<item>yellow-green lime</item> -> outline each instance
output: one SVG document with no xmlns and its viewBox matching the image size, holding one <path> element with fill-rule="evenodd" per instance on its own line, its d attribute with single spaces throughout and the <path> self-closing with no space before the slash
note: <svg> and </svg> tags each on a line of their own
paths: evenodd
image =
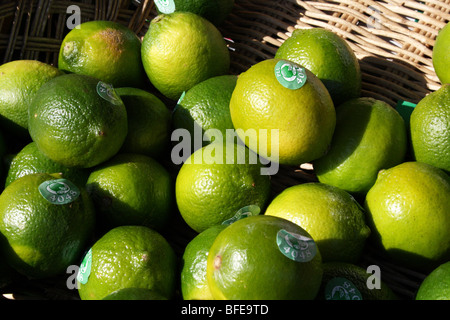
<svg viewBox="0 0 450 320">
<path fill-rule="evenodd" d="M 232 143 L 213 142 L 195 152 L 185 161 L 177 175 L 175 188 L 176 200 L 180 214 L 189 226 L 197 232 L 201 232 L 214 225 L 219 224 L 233 217 L 239 209 L 250 205 L 254 205 L 264 209 L 270 196 L 270 179 L 268 175 L 261 174 L 263 167 L 258 158 L 250 154 L 248 149 L 244 146 Z"/>
<path fill-rule="evenodd" d="M 231 96 L 236 85 L 237 76 L 233 75 L 224 75 L 213 77 L 201 82 L 186 92 L 182 99 L 178 103 L 173 113 L 173 123 L 175 129 L 183 129 L 187 130 L 192 138 L 191 142 L 194 150 L 205 145 L 214 140 L 221 137 L 225 140 L 227 136 L 227 129 L 229 134 L 232 133 L 234 138 L 233 124 L 231 118 L 229 106 Z M 196 139 L 199 139 L 202 144 L 195 148 Z"/>
<path fill-rule="evenodd" d="M 157 97 L 153 94 L 140 88 L 125 87 L 116 89 L 116 93 L 120 96 L 125 106 L 127 112 L 128 126 L 128 131 L 127 136 L 119 152 L 136 153 L 147 155 L 156 158 L 161 158 L 163 154 L 167 151 L 170 144 L 171 122 L 171 113 L 165 104 Z"/>
<path fill-rule="evenodd" d="M 23 138 L 28 137 L 28 108 L 35 94 L 43 84 L 52 79 L 63 74 L 63 72 L 49 64 L 35 60 L 16 60 L 5 63 L 0 66 L 0 122 L 4 131 Z"/>
<path fill-rule="evenodd" d="M 23 147 L 12 159 L 8 169 L 5 184 L 6 187 L 15 180 L 23 176 L 33 173 L 59 173 L 62 177 L 67 179 L 80 186 L 84 186 L 89 175 L 89 170 L 64 166 L 46 157 L 37 147 L 36 143 L 32 141 Z"/>
<path fill-rule="evenodd" d="M 172 213 L 173 189 L 173 181 L 168 171 L 158 162 L 151 157 L 140 154 L 117 154 L 111 159 L 92 169 L 86 184 L 86 190 L 93 200 L 99 218 L 98 225 L 107 229 L 122 225 L 144 225 L 159 230 L 166 225 Z"/>
<path fill-rule="evenodd" d="M 142 288 L 154 291 L 170 300 L 175 294 L 177 267 L 177 259 L 173 248 L 161 234 L 145 226 L 120 226 L 110 230 L 94 243 L 84 256 L 77 278 L 79 287 L 78 292 L 81 300 L 101 300 L 118 290 L 126 288 Z"/>
<path fill-rule="evenodd" d="M 447 23 L 439 32 L 436 38 L 435 43 L 433 48 L 432 57 L 433 66 L 436 74 L 442 84 L 450 84 L 450 72 L 448 67 L 450 63 L 450 58 L 448 53 L 450 49 L 450 23 Z"/>
<path fill-rule="evenodd" d="M 450 300 L 450 260 L 440 265 L 427 275 L 420 285 L 415 298 L 417 300 Z"/>
<path fill-rule="evenodd" d="M 229 225 L 224 224 L 220 224 L 211 227 L 205 230 L 192 239 L 187 245 L 183 253 L 182 258 L 181 283 L 181 292 L 183 300 L 212 300 L 214 299 L 208 285 L 206 276 L 207 260 L 209 251 L 215 239 L 220 232 Z"/>
<path fill-rule="evenodd" d="M 91 76 L 117 87 L 131 86 L 132 87 L 142 87 L 145 79 L 145 73 L 142 65 L 141 56 L 141 42 L 137 35 L 131 30 L 118 22 L 95 20 L 82 23 L 71 30 L 64 38 L 61 44 L 58 60 L 58 68 L 67 72 Z"/>
<path fill-rule="evenodd" d="M 407 133 L 404 121 L 398 112 L 385 102 L 367 97 L 362 97 L 347 101 L 336 108 L 336 127 L 328 153 L 313 163 L 315 172 L 320 182 L 333 185 L 352 193 L 363 195 L 370 189 L 375 182 L 379 170 L 386 169 L 399 164 L 404 160 L 408 145 Z"/>
<path fill-rule="evenodd" d="M 22 177 L 11 183 L 0 195 L 0 216 L 1 248 L 9 264 L 19 272 L 30 278 L 40 278 L 56 276 L 64 273 L 69 265 L 76 263 L 82 254 L 84 247 L 91 239 L 95 221 L 95 212 L 90 198 L 82 187 L 77 187 L 67 180 L 56 174 L 52 175 L 45 173 L 34 173 Z"/>
<path fill-rule="evenodd" d="M 418 270 L 429 270 L 450 259 L 450 200 L 450 177 L 441 170 L 428 164 L 413 161 L 403 163 L 394 167 L 380 171 L 376 182 L 367 194 L 365 201 L 366 214 L 373 236 L 372 241 L 393 261 L 401 265 Z"/>
<path fill-rule="evenodd" d="M 288 187 L 275 197 L 267 207 L 265 214 L 282 218 L 289 220 L 297 224 L 307 231 L 314 239 L 321 253 L 323 262 L 336 261 L 349 262 L 354 263 L 358 262 L 363 251 L 366 241 L 370 234 L 370 228 L 366 225 L 364 212 L 359 204 L 351 195 L 342 189 L 321 183 L 311 182 Z"/>
<path fill-rule="evenodd" d="M 444 170 L 450 175 L 450 84 L 444 84 L 441 88 L 429 94 L 420 101 L 412 111 L 410 119 L 410 130 L 412 154 L 415 160 L 427 163 Z"/>
<path fill-rule="evenodd" d="M 143 39 L 141 52 L 144 69 L 151 83 L 165 96 L 170 99 L 177 100 L 183 93 L 202 81 L 214 76 L 227 74 L 230 66 L 230 55 L 224 39 L 219 31 L 211 22 L 196 14 L 189 12 L 175 12 L 168 14 L 161 14 L 151 20 L 149 28 Z"/>
<path fill-rule="evenodd" d="M 227 227 L 216 237 L 209 251 L 207 261 L 207 282 L 215 300 L 310 300 L 316 297 L 321 283 L 322 275 L 322 262 L 320 252 L 309 234 L 299 226 L 285 219 L 264 215 L 257 215 L 238 220 Z"/>
<path fill-rule="evenodd" d="M 144 288 L 122 288 L 124 289 L 119 289 L 111 293 L 101 300 L 135 300 L 133 301 L 140 300 L 168 300 L 157 292 Z"/>
<path fill-rule="evenodd" d="M 323 277 L 320 291 L 317 297 L 318 300 L 398 300 L 397 296 L 387 284 L 381 279 L 382 275 L 382 269 L 379 275 L 369 269 L 365 269 L 358 265 L 344 262 L 329 262 L 323 264 Z"/>
<path fill-rule="evenodd" d="M 236 86 L 230 101 L 230 111 L 233 124 L 239 137 L 253 151 L 270 160 L 288 165 L 297 165 L 314 160 L 322 156 L 327 152 L 334 130 L 336 122 L 335 108 L 327 90 L 321 81 L 310 71 L 292 62 L 276 59 L 269 59 L 257 63 L 239 75 Z"/>
<path fill-rule="evenodd" d="M 284 41 L 275 54 L 275 58 L 289 60 L 299 64 L 308 69 L 322 81 L 332 97 L 335 107 L 348 100 L 360 97 L 361 91 L 361 74 L 359 62 L 355 54 L 347 42 L 341 37 L 332 31 L 322 28 L 312 28 L 310 29 L 296 29 L 289 38 Z"/>
<path fill-rule="evenodd" d="M 44 84 L 36 94 L 29 109 L 29 130 L 31 138 L 35 141 L 39 150 L 50 159 L 69 167 L 76 167 L 89 168 L 109 159 L 119 151 L 126 137 L 128 129 L 126 108 L 114 88 L 99 80 L 90 76 L 74 74 L 67 74 L 55 78 Z"/>
<path fill-rule="evenodd" d="M 156 0 L 155 3 L 158 13 L 169 13 L 183 11 L 191 12 L 199 15 L 207 19 L 215 25 L 217 26 L 223 23 L 226 18 L 231 12 L 233 8 L 235 0 Z"/>
</svg>

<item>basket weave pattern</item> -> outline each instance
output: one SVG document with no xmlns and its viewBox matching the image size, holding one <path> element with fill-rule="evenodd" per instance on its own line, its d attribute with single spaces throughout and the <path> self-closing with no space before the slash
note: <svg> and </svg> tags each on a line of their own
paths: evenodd
<svg viewBox="0 0 450 320">
<path fill-rule="evenodd" d="M 303 0 L 236 0 L 232 13 L 219 29 L 228 41 L 232 60 L 231 73 L 238 74 L 257 62 L 273 57 L 277 49 L 291 34 L 295 29 L 318 27 L 328 29 L 346 39 L 360 61 L 362 76 L 362 95 L 385 101 L 394 107 L 400 99 L 416 103 L 426 95 L 441 86 L 432 66 L 432 50 L 438 32 L 450 19 L 450 0 L 425 0 L 421 1 L 401 0 L 321 0 L 315 1 Z M 70 5 L 77 5 L 81 12 L 81 22 L 93 20 L 110 20 L 120 22 L 142 37 L 148 29 L 149 21 L 157 14 L 152 0 L 119 0 L 115 1 L 97 0 L 61 1 L 53 0 L 22 0 L 12 1 L 0 0 L 0 64 L 17 59 L 34 59 L 56 65 L 61 42 L 69 30 L 65 24 L 72 13 L 66 11 Z M 363 265 L 380 264 L 388 271 L 385 279 L 399 295 L 408 299 L 413 298 L 417 286 L 423 279 L 423 275 L 380 261 L 375 254 L 369 254 L 364 257 Z M 309 168 L 293 168 L 281 167 L 273 182 L 277 192 L 291 185 L 316 179 Z"/>
</svg>

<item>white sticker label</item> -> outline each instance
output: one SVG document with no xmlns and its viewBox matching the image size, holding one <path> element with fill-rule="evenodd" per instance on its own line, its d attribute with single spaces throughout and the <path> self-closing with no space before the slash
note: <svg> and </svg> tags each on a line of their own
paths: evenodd
<svg viewBox="0 0 450 320">
<path fill-rule="evenodd" d="M 155 0 L 154 2 L 157 7 L 159 11 L 165 14 L 173 13 L 175 10 L 175 4 L 173 0 Z"/>
</svg>

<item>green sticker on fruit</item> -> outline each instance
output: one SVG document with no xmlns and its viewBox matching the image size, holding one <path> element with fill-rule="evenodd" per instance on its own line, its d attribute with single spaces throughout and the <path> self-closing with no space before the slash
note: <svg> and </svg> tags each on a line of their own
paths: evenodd
<svg viewBox="0 0 450 320">
<path fill-rule="evenodd" d="M 353 283 L 349 280 L 345 278 L 341 277 L 335 277 L 328 281 L 325 287 L 325 300 L 363 300 L 360 292 Z"/>
<path fill-rule="evenodd" d="M 313 239 L 299 234 L 289 232 L 283 229 L 282 229 L 277 232 L 276 240 L 278 247 L 282 254 L 283 254 L 290 259 L 299 262 L 308 262 L 312 260 L 315 256 L 317 252 L 317 247 Z"/>
<path fill-rule="evenodd" d="M 162 13 L 166 14 L 173 13 L 175 10 L 175 4 L 173 0 L 155 0 L 154 2 L 158 10 Z"/>
<path fill-rule="evenodd" d="M 122 101 L 114 89 L 112 85 L 101 81 L 100 80 L 97 84 L 97 91 L 98 95 L 107 101 L 113 104 L 118 105 L 122 103 Z"/>
<path fill-rule="evenodd" d="M 76 200 L 80 194 L 79 188 L 70 181 L 66 179 L 56 179 L 54 180 L 47 180 L 40 184 L 38 188 L 41 195 L 48 201 L 53 204 L 61 205 L 70 203 Z"/>
<path fill-rule="evenodd" d="M 260 212 L 260 207 L 256 205 L 249 205 L 239 209 L 233 217 L 222 222 L 222 225 L 229 225 L 239 220 L 250 216 L 254 216 L 259 214 Z"/>
<path fill-rule="evenodd" d="M 294 90 L 301 88 L 305 84 L 307 80 L 307 76 L 304 68 L 297 64 L 289 61 L 284 60 L 280 60 L 275 66 L 275 75 L 279 83 L 285 87 L 289 89 Z"/>
<path fill-rule="evenodd" d="M 86 254 L 80 266 L 77 276 L 77 280 L 79 283 L 86 284 L 90 275 L 92 262 L 92 249 L 89 249 L 89 250 Z"/>
</svg>

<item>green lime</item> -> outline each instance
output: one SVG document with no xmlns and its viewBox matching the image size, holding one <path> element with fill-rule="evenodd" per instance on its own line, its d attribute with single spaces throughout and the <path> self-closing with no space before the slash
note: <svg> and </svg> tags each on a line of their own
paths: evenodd
<svg viewBox="0 0 450 320">
<path fill-rule="evenodd" d="M 439 32 L 436 38 L 435 43 L 433 48 L 432 59 L 433 65 L 437 76 L 442 84 L 450 84 L 450 74 L 448 66 L 449 66 L 450 62 L 449 54 L 448 53 L 450 49 L 450 23 L 447 23 Z"/>
<path fill-rule="evenodd" d="M 145 74 L 141 60 L 140 52 L 141 48 L 141 41 L 134 32 L 118 22 L 94 20 L 82 23 L 71 30 L 64 38 L 61 44 L 58 60 L 58 68 L 66 72 L 91 76 L 117 87 L 123 87 L 127 86 L 136 87 L 141 87 L 145 78 Z"/>
<path fill-rule="evenodd" d="M 406 162 L 391 168 L 380 171 L 376 182 L 366 195 L 365 205 L 367 212 L 368 224 L 372 232 L 372 241 L 393 261 L 404 266 L 421 271 L 430 269 L 450 259 L 450 200 L 450 178 L 441 170 L 428 164 L 417 162 Z"/>
<path fill-rule="evenodd" d="M 15 60 L 4 64 L 0 66 L 0 122 L 4 131 L 23 138 L 28 137 L 28 108 L 36 93 L 43 84 L 54 78 L 64 73 L 51 65 L 35 60 Z"/>
<path fill-rule="evenodd" d="M 122 288 L 124 289 L 119 289 L 111 293 L 101 300 L 167 300 L 167 299 L 155 291 L 144 288 Z"/>
<path fill-rule="evenodd" d="M 32 138 L 36 143 L 39 150 L 50 159 L 68 167 L 77 167 L 88 168 L 97 165 L 110 158 L 119 151 L 127 135 L 127 114 L 123 102 L 112 87 L 97 79 L 89 76 L 73 74 L 69 74 L 54 78 L 43 85 L 35 97 L 29 109 L 29 131 Z"/>
<path fill-rule="evenodd" d="M 161 14 L 151 20 L 149 28 L 143 39 L 141 54 L 145 71 L 151 83 L 165 96 L 170 99 L 176 100 L 185 92 L 195 85 L 211 77 L 227 74 L 230 66 L 230 55 L 224 39 L 216 27 L 206 19 L 196 14 L 189 12 L 175 12 L 168 14 Z"/>
<path fill-rule="evenodd" d="M 240 138 L 253 151 L 270 160 L 288 165 L 297 165 L 317 159 L 325 154 L 331 141 L 336 122 L 335 108 L 327 90 L 320 80 L 308 70 L 292 62 L 276 59 L 268 59 L 255 64 L 246 71 L 239 75 L 236 86 L 230 101 L 230 111 L 233 124 Z"/>
<path fill-rule="evenodd" d="M 320 182 L 336 186 L 354 194 L 365 195 L 375 182 L 379 170 L 386 169 L 399 164 L 404 160 L 408 144 L 406 128 L 403 119 L 397 111 L 386 103 L 372 98 L 364 97 L 349 100 L 336 108 L 336 127 L 328 153 L 313 163 L 315 172 Z"/>
<path fill-rule="evenodd" d="M 378 275 L 367 270 L 357 265 L 343 262 L 329 262 L 323 264 L 323 275 L 322 284 L 317 299 L 320 300 L 397 300 L 398 298 L 389 286 L 385 282 L 381 280 L 382 272 Z"/>
<path fill-rule="evenodd" d="M 15 180 L 25 175 L 33 173 L 59 173 L 63 177 L 73 182 L 77 185 L 84 186 L 89 175 L 88 170 L 70 167 L 67 167 L 55 162 L 44 155 L 37 147 L 36 143 L 32 141 L 29 143 L 12 158 L 6 178 L 5 185 L 6 187 Z"/>
<path fill-rule="evenodd" d="M 212 294 L 209 288 L 206 276 L 207 260 L 209 251 L 215 239 L 220 232 L 228 226 L 224 224 L 221 224 L 210 227 L 199 234 L 188 243 L 183 253 L 182 258 L 181 283 L 181 292 L 184 300 L 213 300 Z"/>
<path fill-rule="evenodd" d="M 415 298 L 417 300 L 450 300 L 450 261 L 449 261 L 442 264 L 437 267 L 430 273 L 426 277 L 420 285 Z"/>
<path fill-rule="evenodd" d="M 21 273 L 31 278 L 41 278 L 59 275 L 64 273 L 69 265 L 76 263 L 82 253 L 87 242 L 91 240 L 95 218 L 95 212 L 91 200 L 83 188 L 75 186 L 69 181 L 56 174 L 52 175 L 45 173 L 35 173 L 21 177 L 10 184 L 0 195 L 0 231 L 2 235 L 1 245 L 8 263 Z"/>
<path fill-rule="evenodd" d="M 156 0 L 155 3 L 157 10 L 160 14 L 163 13 L 168 13 L 184 11 L 191 12 L 199 15 L 207 19 L 211 22 L 217 26 L 223 23 L 223 22 L 230 13 L 234 6 L 234 0 Z"/>
<path fill-rule="evenodd" d="M 159 158 L 167 151 L 170 144 L 171 122 L 171 113 L 164 103 L 157 97 L 151 93 L 141 89 L 128 87 L 126 88 L 117 88 L 116 91 L 122 100 L 126 108 L 128 123 L 128 131 L 127 136 L 121 148 L 120 152 L 127 153 L 138 153 L 150 156 L 155 158 Z"/>
<path fill-rule="evenodd" d="M 337 34 L 329 30 L 321 28 L 313 28 L 309 29 L 296 29 L 289 38 L 284 41 L 275 54 L 275 58 L 290 60 L 308 69 L 322 81 L 329 92 L 336 107 L 347 100 L 360 97 L 362 80 L 359 62 L 355 54 L 347 42 Z"/>
<path fill-rule="evenodd" d="M 117 154 L 113 158 L 94 168 L 87 179 L 86 190 L 93 200 L 99 219 L 98 224 L 107 229 L 123 225 L 144 225 L 159 230 L 166 225 L 171 215 L 173 196 L 173 183 L 170 174 L 162 165 L 152 158 L 141 154 Z"/>
<path fill-rule="evenodd" d="M 233 75 L 224 75 L 210 78 L 196 85 L 185 93 L 184 97 L 179 101 L 173 114 L 173 123 L 175 129 L 183 129 L 188 130 L 191 137 L 191 144 L 195 148 L 196 139 L 200 138 L 203 142 L 200 147 L 204 146 L 215 139 L 221 136 L 225 140 L 229 131 L 234 129 L 230 113 L 229 105 L 232 93 L 236 85 L 237 76 Z"/>
<path fill-rule="evenodd" d="M 208 284 L 214 298 L 220 300 L 310 300 L 315 298 L 320 286 L 322 277 L 322 262 L 320 253 L 312 238 L 304 229 L 290 221 L 276 217 L 264 215 L 257 215 L 236 221 L 220 232 L 214 241 L 208 254 L 207 263 L 207 278 Z"/>
<path fill-rule="evenodd" d="M 266 209 L 265 215 L 275 216 L 289 220 L 297 224 L 307 231 L 314 239 L 320 251 L 323 262 L 338 261 L 356 263 L 361 257 L 366 241 L 370 234 L 370 230 L 365 221 L 365 214 L 361 207 L 351 195 L 342 189 L 321 183 L 311 182 L 288 187 L 275 197 Z"/>
<path fill-rule="evenodd" d="M 142 288 L 154 291 L 170 300 L 175 293 L 177 266 L 176 256 L 173 249 L 164 237 L 156 231 L 144 226 L 120 226 L 110 230 L 94 243 L 85 256 L 81 265 L 77 278 L 79 285 L 78 293 L 82 300 L 101 300 L 118 290 L 126 288 Z"/>
<path fill-rule="evenodd" d="M 198 150 L 190 156 L 182 166 L 177 176 L 175 188 L 177 205 L 181 215 L 188 225 L 197 232 L 201 232 L 210 227 L 233 217 L 239 209 L 252 204 L 264 209 L 270 196 L 270 176 L 261 174 L 262 165 L 257 158 L 254 160 L 245 146 L 231 143 L 214 142 Z"/>
<path fill-rule="evenodd" d="M 416 106 L 411 114 L 410 123 L 411 145 L 413 156 L 416 161 L 424 162 L 430 164 L 443 170 L 450 174 L 450 84 L 445 84 L 439 89 L 431 93 L 422 99 Z"/>
</svg>

